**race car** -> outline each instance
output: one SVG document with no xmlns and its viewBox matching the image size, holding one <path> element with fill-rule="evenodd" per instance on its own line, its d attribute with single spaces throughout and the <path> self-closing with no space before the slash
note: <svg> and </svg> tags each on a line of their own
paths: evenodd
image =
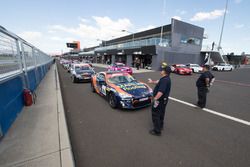
<svg viewBox="0 0 250 167">
<path fill-rule="evenodd" d="M 108 100 L 109 104 L 112 108 L 116 108 L 118 107 L 126 109 L 135 109 L 145 107 L 151 105 L 152 97 L 152 90 L 147 84 L 140 82 L 133 78 L 130 74 L 122 72 L 113 71 L 109 71 L 107 72 L 100 72 L 93 76 L 91 82 L 91 86 L 92 92 L 95 92 L 104 97 Z"/>
<path fill-rule="evenodd" d="M 93 74 L 94 76 L 95 72 L 92 67 L 91 67 L 87 64 L 81 63 L 83 64 L 73 64 L 71 67 L 71 79 L 73 83 L 75 83 L 81 81 L 90 81 Z"/>
<path fill-rule="evenodd" d="M 175 73 L 184 75 L 187 74 L 191 75 L 192 73 L 192 69 L 183 64 L 173 64 L 171 70 L 172 68 L 174 73 L 175 71 Z"/>
<path fill-rule="evenodd" d="M 107 70 L 110 71 L 120 71 L 129 73 L 131 76 L 133 73 L 132 68 L 125 65 L 126 64 L 120 63 L 113 63 L 115 64 L 110 64 L 112 65 L 108 66 Z"/>
<path fill-rule="evenodd" d="M 217 71 L 232 71 L 234 68 L 232 65 L 224 63 L 220 63 L 212 67 L 212 70 Z"/>
<path fill-rule="evenodd" d="M 201 65 L 195 64 L 187 64 L 186 66 L 190 68 L 191 68 L 193 73 L 199 73 L 203 71 L 203 67 L 199 66 Z"/>
</svg>

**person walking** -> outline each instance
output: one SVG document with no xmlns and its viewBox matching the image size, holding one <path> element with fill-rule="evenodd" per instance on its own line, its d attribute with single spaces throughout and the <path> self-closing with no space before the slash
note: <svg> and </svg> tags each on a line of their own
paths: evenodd
<svg viewBox="0 0 250 167">
<path fill-rule="evenodd" d="M 140 64 L 140 59 L 137 57 L 136 56 L 135 62 L 137 70 L 139 70 Z"/>
<path fill-rule="evenodd" d="M 171 69 L 166 63 L 162 63 L 161 70 L 161 76 L 160 80 L 154 81 L 150 79 L 148 79 L 148 83 L 151 83 L 156 84 L 156 85 L 153 91 L 153 96 L 152 115 L 152 119 L 154 128 L 153 129 L 149 131 L 151 135 L 160 136 L 161 134 L 161 130 L 163 130 L 165 113 L 166 107 L 168 102 L 168 98 L 170 93 L 171 87 L 171 81 L 170 77 Z"/>
<path fill-rule="evenodd" d="M 209 65 L 205 65 L 203 69 L 203 72 L 197 80 L 196 83 L 197 91 L 198 95 L 198 99 L 197 106 L 201 108 L 204 108 L 206 105 L 207 94 L 209 91 L 210 86 L 212 85 L 215 79 L 214 75 L 210 72 L 210 67 Z"/>
</svg>

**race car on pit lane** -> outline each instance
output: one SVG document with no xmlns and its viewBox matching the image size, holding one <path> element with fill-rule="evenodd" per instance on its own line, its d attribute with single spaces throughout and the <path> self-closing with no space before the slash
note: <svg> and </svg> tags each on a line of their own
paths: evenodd
<svg viewBox="0 0 250 167">
<path fill-rule="evenodd" d="M 95 92 L 104 97 L 108 100 L 109 104 L 112 108 L 116 108 L 119 107 L 127 109 L 135 109 L 145 107 L 151 105 L 152 97 L 152 90 L 147 84 L 140 82 L 133 78 L 130 74 L 122 72 L 110 71 L 106 72 L 100 72 L 93 76 L 91 80 L 91 88 L 93 92 Z"/>
<path fill-rule="evenodd" d="M 95 72 L 92 67 L 89 66 L 89 64 L 79 63 L 81 64 L 73 64 L 71 67 L 71 79 L 73 83 L 75 83 L 81 81 L 90 81 L 93 74 L 94 76 Z"/>
<path fill-rule="evenodd" d="M 191 75 L 192 73 L 192 69 L 183 64 L 173 64 L 171 68 L 174 70 L 172 71 L 178 74 L 185 75 L 186 74 Z"/>
<path fill-rule="evenodd" d="M 129 67 L 122 63 L 113 63 L 115 64 L 110 64 L 112 65 L 108 66 L 107 70 L 110 71 L 120 71 L 129 73 L 131 76 L 133 73 L 133 71 L 131 67 Z"/>
</svg>

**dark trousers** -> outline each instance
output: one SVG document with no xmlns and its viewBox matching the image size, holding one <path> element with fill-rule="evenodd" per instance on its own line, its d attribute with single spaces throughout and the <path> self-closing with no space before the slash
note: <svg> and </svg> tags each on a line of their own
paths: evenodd
<svg viewBox="0 0 250 167">
<path fill-rule="evenodd" d="M 161 133 L 161 129 L 163 128 L 164 124 L 165 111 L 168 100 L 163 101 L 163 100 L 159 102 L 159 105 L 155 108 L 153 103 L 152 108 L 152 119 L 154 127 L 154 129 L 153 130 L 158 133 Z"/>
<path fill-rule="evenodd" d="M 206 105 L 206 100 L 208 91 L 206 87 L 197 87 L 198 95 L 198 100 L 197 104 L 199 107 L 204 108 Z"/>
<path fill-rule="evenodd" d="M 138 71 L 139 70 L 140 64 L 138 63 L 136 63 L 136 67 Z"/>
</svg>

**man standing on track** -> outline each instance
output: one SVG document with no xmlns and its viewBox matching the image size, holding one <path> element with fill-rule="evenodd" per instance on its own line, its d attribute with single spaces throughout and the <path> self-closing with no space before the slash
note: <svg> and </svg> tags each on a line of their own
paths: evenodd
<svg viewBox="0 0 250 167">
<path fill-rule="evenodd" d="M 152 113 L 152 119 L 154 128 L 151 131 L 150 129 L 150 134 L 157 136 L 159 136 L 161 135 L 161 131 L 163 128 L 164 123 L 165 111 L 167 105 L 171 87 L 171 81 L 170 77 L 171 69 L 166 63 L 162 63 L 161 70 L 161 79 L 158 81 L 151 81 L 153 80 L 149 79 L 148 83 L 152 83 L 156 84 L 156 85 L 153 92 L 154 100 L 153 98 Z"/>
<path fill-rule="evenodd" d="M 204 72 L 202 73 L 196 82 L 197 89 L 198 95 L 198 99 L 197 106 L 201 108 L 204 108 L 206 106 L 206 102 L 207 94 L 209 91 L 209 89 L 213 82 L 214 82 L 215 78 L 211 72 L 208 70 L 210 70 L 210 66 L 209 65 L 205 65 L 203 69 Z"/>
</svg>

